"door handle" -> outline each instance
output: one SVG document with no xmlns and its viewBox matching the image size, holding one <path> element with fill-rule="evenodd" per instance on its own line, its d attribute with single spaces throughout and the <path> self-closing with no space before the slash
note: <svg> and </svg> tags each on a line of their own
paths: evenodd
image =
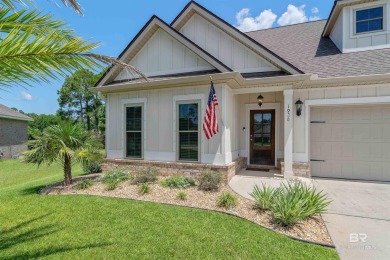
<svg viewBox="0 0 390 260">
<path fill-rule="evenodd" d="M 309 161 L 316 162 L 325 162 L 325 160 L 320 160 L 312 159 Z"/>
</svg>

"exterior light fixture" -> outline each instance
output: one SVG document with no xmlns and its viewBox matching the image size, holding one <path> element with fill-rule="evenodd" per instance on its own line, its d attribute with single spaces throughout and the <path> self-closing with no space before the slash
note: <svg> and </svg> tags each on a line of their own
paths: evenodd
<svg viewBox="0 0 390 260">
<path fill-rule="evenodd" d="M 263 103 L 263 99 L 264 99 L 262 95 L 260 94 L 257 98 L 259 107 L 261 107 Z"/>
<path fill-rule="evenodd" d="M 303 103 L 300 99 L 300 97 L 297 102 L 296 100 L 296 104 L 295 102 L 297 116 L 301 116 L 302 111 Z"/>
</svg>

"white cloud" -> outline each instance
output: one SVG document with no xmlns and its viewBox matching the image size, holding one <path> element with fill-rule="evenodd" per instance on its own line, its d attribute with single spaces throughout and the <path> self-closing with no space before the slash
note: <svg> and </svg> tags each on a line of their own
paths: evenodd
<svg viewBox="0 0 390 260">
<path fill-rule="evenodd" d="M 276 20 L 277 16 L 277 15 L 273 13 L 271 9 L 264 10 L 264 11 L 260 13 L 257 17 L 252 17 L 250 13 L 250 9 L 249 8 L 245 8 L 236 14 L 236 18 L 238 26 L 236 26 L 238 29 L 244 32 L 271 28 Z"/>
<path fill-rule="evenodd" d="M 319 9 L 317 7 L 313 7 L 311 10 L 312 14 L 318 14 L 319 13 Z"/>
<path fill-rule="evenodd" d="M 321 19 L 321 17 L 317 16 L 310 16 L 309 19 L 309 21 L 316 21 Z"/>
<path fill-rule="evenodd" d="M 27 101 L 31 101 L 33 100 L 33 96 L 30 94 L 24 91 L 21 92 L 22 99 Z"/>
<path fill-rule="evenodd" d="M 281 17 L 277 20 L 278 25 L 282 26 L 306 22 L 309 20 L 305 13 L 305 5 L 300 5 L 302 6 L 297 7 L 293 5 L 289 4 L 285 13 L 283 13 Z"/>
</svg>

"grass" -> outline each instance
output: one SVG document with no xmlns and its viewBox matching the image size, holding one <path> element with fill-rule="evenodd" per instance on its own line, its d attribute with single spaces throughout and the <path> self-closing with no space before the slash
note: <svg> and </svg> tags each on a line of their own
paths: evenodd
<svg viewBox="0 0 390 260">
<path fill-rule="evenodd" d="M 59 166 L 44 167 L 38 168 L 12 160 L 0 161 L 0 259 L 28 259 L 32 258 L 55 259 L 102 259 L 155 258 L 164 259 L 169 258 L 184 259 L 259 259 L 263 258 L 294 259 L 338 259 L 335 250 L 296 241 L 279 234 L 267 230 L 247 221 L 220 213 L 187 208 L 121 199 L 77 195 L 57 196 L 36 195 L 37 190 L 45 185 L 62 180 L 62 172 Z M 75 167 L 74 176 L 83 174 L 81 167 Z"/>
</svg>

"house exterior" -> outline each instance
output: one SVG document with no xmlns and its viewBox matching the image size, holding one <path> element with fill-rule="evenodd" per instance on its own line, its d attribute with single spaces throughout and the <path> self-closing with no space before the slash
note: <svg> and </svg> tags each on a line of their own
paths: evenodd
<svg viewBox="0 0 390 260">
<path fill-rule="evenodd" d="M 25 115 L 7 107 L 1 104 L 0 105 L 0 159 L 6 159 L 18 157 L 21 152 L 27 150 L 27 145 L 24 144 L 28 139 L 28 122 L 33 120 L 33 119 Z"/>
<path fill-rule="evenodd" d="M 329 19 L 264 30 L 243 33 L 192 0 L 170 25 L 154 15 L 121 54 L 119 60 L 137 67 L 148 76 L 149 80 L 137 79 L 129 72 L 114 66 L 101 78 L 93 90 L 105 96 L 107 108 L 105 169 L 124 166 L 132 168 L 154 165 L 164 173 L 196 173 L 204 169 L 214 169 L 225 173 L 228 179 L 244 167 L 279 168 L 286 179 L 294 176 L 339 178 L 384 181 L 390 180 L 390 0 L 377 1 L 345 0 L 335 2 Z M 220 106 L 219 133 L 208 141 L 201 128 L 210 89 L 210 75 L 213 81 Z M 302 111 L 297 111 L 298 100 L 302 101 Z M 258 97 L 263 102 L 260 108 Z"/>
</svg>

